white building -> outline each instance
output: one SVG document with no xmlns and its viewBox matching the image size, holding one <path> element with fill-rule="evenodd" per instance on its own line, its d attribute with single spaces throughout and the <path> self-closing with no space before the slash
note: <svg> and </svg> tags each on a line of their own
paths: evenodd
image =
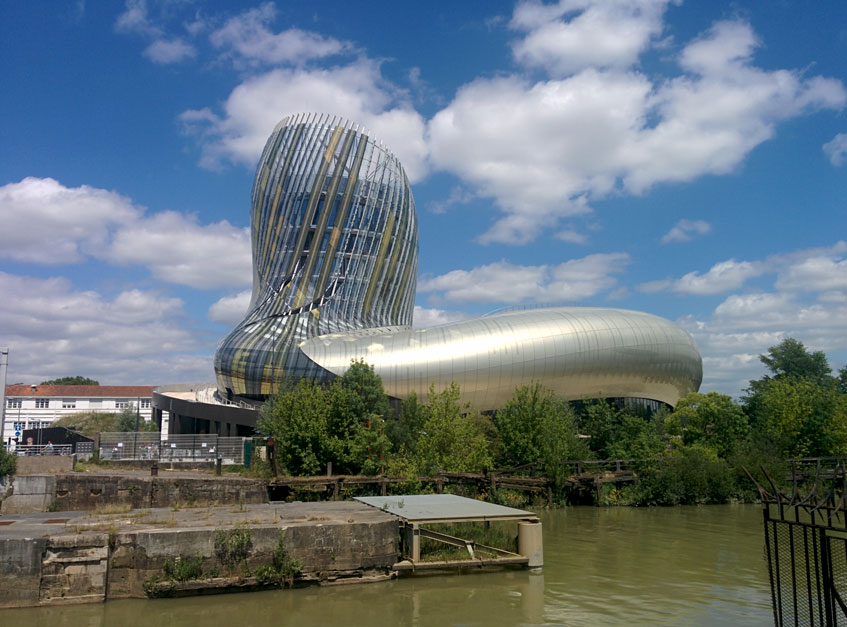
<svg viewBox="0 0 847 627">
<path fill-rule="evenodd" d="M 93 412 L 116 413 L 131 407 L 139 413 L 141 419 L 149 421 L 151 417 L 151 403 L 153 386 L 32 385 L 7 385 L 5 392 L 5 411 L 3 435 L 4 444 L 13 444 L 16 438 L 20 438 L 24 429 L 48 428 L 55 420 L 73 414 Z"/>
</svg>

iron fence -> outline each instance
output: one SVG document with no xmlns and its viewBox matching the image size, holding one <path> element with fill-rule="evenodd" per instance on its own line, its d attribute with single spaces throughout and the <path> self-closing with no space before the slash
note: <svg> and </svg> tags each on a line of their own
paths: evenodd
<svg viewBox="0 0 847 627">
<path fill-rule="evenodd" d="M 68 456 L 72 454 L 73 445 L 68 444 L 62 445 L 42 444 L 44 445 L 17 445 L 14 450 L 15 454 L 19 456 L 37 456 L 60 455 Z"/>
<path fill-rule="evenodd" d="M 99 455 L 101 460 L 156 460 L 164 462 L 214 462 L 220 457 L 225 465 L 244 464 L 244 442 L 247 438 L 197 434 L 173 435 L 163 435 L 157 432 L 100 433 Z"/>
</svg>

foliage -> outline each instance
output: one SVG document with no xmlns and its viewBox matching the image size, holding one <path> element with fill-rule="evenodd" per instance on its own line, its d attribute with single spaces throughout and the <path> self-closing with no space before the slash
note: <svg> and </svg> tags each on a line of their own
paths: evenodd
<svg viewBox="0 0 847 627">
<path fill-rule="evenodd" d="M 64 416 L 50 424 L 55 427 L 68 427 L 82 434 L 90 437 L 100 432 L 134 432 L 136 425 L 136 410 L 132 407 L 128 407 L 117 413 L 95 412 L 82 412 Z M 154 432 L 159 430 L 155 421 L 146 421 L 143 417 L 138 420 L 138 431 Z"/>
<path fill-rule="evenodd" d="M 417 444 L 417 460 L 419 469 L 427 475 L 440 471 L 449 472 L 471 472 L 491 468 L 493 461 L 488 442 L 476 422 L 462 414 L 470 408 L 461 406 L 459 401 L 460 393 L 459 387 L 454 383 L 440 393 L 436 393 L 434 386 L 431 386 L 428 398 L 428 415 L 424 427 L 424 432 Z"/>
<path fill-rule="evenodd" d="M 245 528 L 236 528 L 234 529 L 220 529 L 216 531 L 214 543 L 215 553 L 222 565 L 231 566 L 245 562 L 249 556 L 253 546 L 252 541 L 252 530 Z"/>
<path fill-rule="evenodd" d="M 777 379 L 784 378 L 806 379 L 820 383 L 826 382 L 830 376 L 831 370 L 825 355 L 822 351 L 808 352 L 803 343 L 793 338 L 787 338 L 778 345 L 770 348 L 767 355 L 760 355 L 759 358 Z"/>
<path fill-rule="evenodd" d="M 100 382 L 89 378 L 78 375 L 76 376 L 67 376 L 55 379 L 40 382 L 40 385 L 83 385 L 98 386 Z"/>
<path fill-rule="evenodd" d="M 353 360 L 350 366 L 341 378 L 341 387 L 353 394 L 349 398 L 353 402 L 352 413 L 358 417 L 376 415 L 381 417 L 386 415 L 389 410 L 388 398 L 384 392 L 381 379 L 375 373 L 372 366 L 361 360 Z"/>
<path fill-rule="evenodd" d="M 503 452 L 501 461 L 504 466 L 517 466 L 541 460 L 543 443 L 542 424 L 554 420 L 566 410 L 566 404 L 555 396 L 538 382 L 519 387 L 503 408 L 496 413 L 495 422 L 503 442 Z"/>
<path fill-rule="evenodd" d="M 405 452 L 414 454 L 416 450 L 418 441 L 427 418 L 427 406 L 418 402 L 417 394 L 412 392 L 408 397 L 402 400 L 398 416 L 394 418 L 387 418 L 385 425 L 386 434 L 390 442 L 392 451 L 399 453 Z"/>
<path fill-rule="evenodd" d="M 16 468 L 16 456 L 12 453 L 9 452 L 0 444 L 0 479 L 8 475 L 14 475 Z"/>
<path fill-rule="evenodd" d="M 279 575 L 283 582 L 287 582 L 289 586 L 293 584 L 293 580 L 302 571 L 302 563 L 295 558 L 291 557 L 287 550 L 283 532 L 281 532 L 273 554 L 272 563 L 273 567 Z"/>
<path fill-rule="evenodd" d="M 180 582 L 199 579 L 203 578 L 202 559 L 200 556 L 194 557 L 181 555 L 172 560 L 168 557 L 163 564 L 164 579 Z"/>
<path fill-rule="evenodd" d="M 686 445 L 701 444 L 712 447 L 722 459 L 732 454 L 737 446 L 746 440 L 750 430 L 747 418 L 742 408 L 733 402 L 730 397 L 716 392 L 710 392 L 706 394 L 691 393 L 679 401 L 673 413 L 665 421 L 668 433 L 680 436 Z"/>
</svg>

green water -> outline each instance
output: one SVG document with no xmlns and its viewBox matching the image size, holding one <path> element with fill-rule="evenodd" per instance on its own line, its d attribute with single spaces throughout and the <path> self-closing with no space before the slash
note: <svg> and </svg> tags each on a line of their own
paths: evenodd
<svg viewBox="0 0 847 627">
<path fill-rule="evenodd" d="M 183 599 L 115 601 L 100 605 L 0 611 L 0 624 L 4 627 L 108 627 L 127 625 L 190 627 L 224 627 L 290 625 L 438 626 L 443 625 L 772 625 L 760 507 L 741 505 L 638 509 L 582 507 L 543 512 L 545 566 L 539 574 L 520 570 L 406 578 L 378 584 L 311 588 Z"/>
</svg>

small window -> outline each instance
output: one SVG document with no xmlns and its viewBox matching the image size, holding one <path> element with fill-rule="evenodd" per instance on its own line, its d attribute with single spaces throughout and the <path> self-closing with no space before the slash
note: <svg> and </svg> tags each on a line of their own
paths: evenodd
<svg viewBox="0 0 847 627">
<path fill-rule="evenodd" d="M 49 408 L 49 399 L 43 398 L 39 398 L 35 400 L 35 405 L 37 409 L 45 409 Z"/>
<path fill-rule="evenodd" d="M 126 409 L 130 407 L 131 403 L 127 401 L 116 401 L 115 405 L 117 409 Z"/>
<path fill-rule="evenodd" d="M 6 404 L 7 408 L 12 409 L 18 409 L 22 407 L 21 399 L 14 399 L 8 398 Z"/>
<path fill-rule="evenodd" d="M 62 407 L 64 409 L 75 409 L 76 407 L 76 401 L 74 400 L 63 400 Z"/>
<path fill-rule="evenodd" d="M 151 406 L 151 400 L 149 399 L 142 399 L 140 403 L 140 407 L 143 409 L 149 409 Z"/>
</svg>

